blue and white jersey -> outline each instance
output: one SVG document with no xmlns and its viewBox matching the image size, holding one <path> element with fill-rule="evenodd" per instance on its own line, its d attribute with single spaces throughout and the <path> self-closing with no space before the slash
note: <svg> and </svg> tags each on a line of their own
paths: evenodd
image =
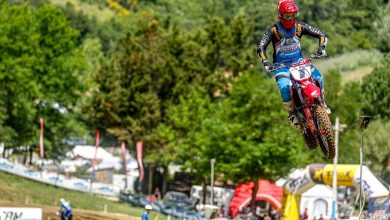
<svg viewBox="0 0 390 220">
<path fill-rule="evenodd" d="M 286 29 L 278 22 L 276 24 L 278 32 L 279 32 L 280 40 L 279 42 L 275 44 L 275 61 L 276 63 L 285 61 L 290 60 L 294 62 L 295 62 L 302 58 L 301 51 L 300 39 L 296 36 L 296 28 Z"/>
<path fill-rule="evenodd" d="M 145 210 L 142 214 L 141 220 L 149 220 L 149 216 L 147 212 Z"/>
<path fill-rule="evenodd" d="M 269 27 L 264 34 L 259 44 L 257 52 L 263 62 L 268 59 L 266 52 L 266 49 L 271 42 L 274 48 L 273 58 L 273 62 L 277 63 L 282 62 L 287 60 L 291 60 L 295 62 L 302 58 L 300 41 L 303 35 L 307 35 L 318 39 L 319 41 L 318 47 L 324 49 L 327 43 L 327 38 L 326 34 L 315 28 L 309 25 L 302 22 L 298 21 L 294 28 L 288 29 L 284 28 L 279 22 Z"/>
<path fill-rule="evenodd" d="M 62 203 L 60 208 L 64 209 L 65 210 L 64 213 L 64 217 L 68 217 L 70 216 L 72 212 L 72 207 L 71 209 L 70 203 L 66 202 L 64 202 Z"/>
</svg>

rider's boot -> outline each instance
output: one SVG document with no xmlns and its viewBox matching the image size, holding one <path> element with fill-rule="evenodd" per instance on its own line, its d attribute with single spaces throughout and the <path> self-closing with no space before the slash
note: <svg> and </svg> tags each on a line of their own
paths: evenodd
<svg viewBox="0 0 390 220">
<path fill-rule="evenodd" d="M 287 102 L 283 102 L 283 104 L 285 108 L 288 113 L 288 117 L 291 123 L 291 124 L 295 126 L 299 124 L 299 121 L 297 116 L 294 110 L 294 106 L 292 100 L 291 100 Z"/>
</svg>

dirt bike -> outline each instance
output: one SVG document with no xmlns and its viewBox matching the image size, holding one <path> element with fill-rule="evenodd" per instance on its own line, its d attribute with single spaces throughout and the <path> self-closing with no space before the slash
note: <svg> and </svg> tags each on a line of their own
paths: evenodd
<svg viewBox="0 0 390 220">
<path fill-rule="evenodd" d="M 306 144 L 310 149 L 314 149 L 318 147 L 318 143 L 325 156 L 329 159 L 333 159 L 335 155 L 335 144 L 332 124 L 328 116 L 327 108 L 323 98 L 323 92 L 321 89 L 320 83 L 312 77 L 312 65 L 310 61 L 313 59 L 318 59 L 321 57 L 313 54 L 308 58 L 304 58 L 297 62 L 293 63 L 290 61 L 286 61 L 273 68 L 272 71 L 283 68 L 288 68 L 290 73 L 291 83 L 290 92 L 294 104 L 295 112 L 299 121 L 298 127 L 300 128 Z M 285 65 L 285 63 L 292 63 L 289 65 Z"/>
</svg>

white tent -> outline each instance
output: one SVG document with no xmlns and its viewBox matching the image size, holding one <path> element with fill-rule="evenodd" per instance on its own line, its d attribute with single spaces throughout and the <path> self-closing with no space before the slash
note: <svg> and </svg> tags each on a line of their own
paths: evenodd
<svg viewBox="0 0 390 220">
<path fill-rule="evenodd" d="M 127 170 L 139 169 L 138 168 L 138 164 L 137 160 L 133 159 L 127 161 L 127 166 L 126 164 Z"/>
<path fill-rule="evenodd" d="M 121 159 L 118 157 L 110 157 L 112 158 L 107 158 L 103 159 L 103 161 L 97 165 L 96 169 L 98 170 L 112 168 L 116 170 L 120 170 L 122 167 Z M 89 169 L 92 170 L 92 168 Z"/>
<path fill-rule="evenodd" d="M 76 172 L 76 168 L 79 167 L 83 166 L 89 163 L 89 160 L 87 160 L 79 158 L 80 159 L 72 160 L 66 159 L 62 161 L 61 160 L 61 165 L 64 169 L 65 172 Z"/>
<path fill-rule="evenodd" d="M 90 160 L 94 159 L 95 155 L 96 148 L 95 146 L 81 145 L 76 145 L 70 153 L 69 151 L 66 155 L 69 157 L 74 157 L 79 156 L 85 159 L 89 159 Z M 114 157 L 113 156 L 112 154 L 108 152 L 103 148 L 102 147 L 98 147 L 98 149 L 96 153 L 96 159 L 98 160 L 102 160 L 110 158 Z"/>
<path fill-rule="evenodd" d="M 318 184 L 308 190 L 301 195 L 300 214 L 304 214 L 306 207 L 309 215 L 309 219 L 313 219 L 315 215 L 318 220 L 321 214 L 322 214 L 323 218 L 327 219 L 331 216 L 332 206 L 333 193 L 332 188 L 326 185 Z"/>
</svg>

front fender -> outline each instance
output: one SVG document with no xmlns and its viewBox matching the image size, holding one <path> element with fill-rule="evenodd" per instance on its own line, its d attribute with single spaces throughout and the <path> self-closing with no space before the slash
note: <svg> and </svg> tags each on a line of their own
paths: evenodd
<svg viewBox="0 0 390 220">
<path fill-rule="evenodd" d="M 315 99 L 315 98 L 319 98 L 321 96 L 321 92 L 320 88 L 313 84 L 314 83 L 311 83 L 307 84 L 303 89 L 303 93 L 304 91 L 305 96 Z"/>
</svg>

